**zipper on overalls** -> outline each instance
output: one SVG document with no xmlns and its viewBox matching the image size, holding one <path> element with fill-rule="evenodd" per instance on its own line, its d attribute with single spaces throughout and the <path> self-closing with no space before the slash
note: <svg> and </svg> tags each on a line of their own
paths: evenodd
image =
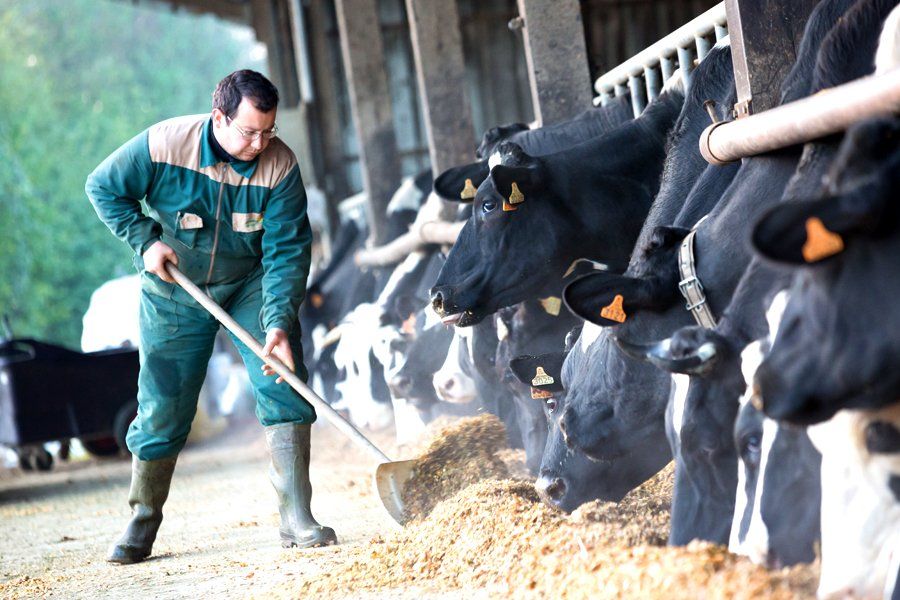
<svg viewBox="0 0 900 600">
<path fill-rule="evenodd" d="M 221 179 L 217 202 L 215 218 L 214 240 L 211 252 L 210 264 L 205 285 L 207 294 L 210 295 L 209 286 L 211 280 L 219 238 L 219 233 L 220 229 L 222 201 L 225 182 L 225 174 L 228 167 L 228 163 L 223 163 L 221 171 Z"/>
</svg>

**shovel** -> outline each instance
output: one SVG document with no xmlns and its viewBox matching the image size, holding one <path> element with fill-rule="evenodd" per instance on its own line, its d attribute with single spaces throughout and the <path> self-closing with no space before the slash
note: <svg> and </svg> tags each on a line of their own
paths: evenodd
<svg viewBox="0 0 900 600">
<path fill-rule="evenodd" d="M 202 306 L 207 310 L 261 359 L 272 367 L 281 378 L 286 382 L 299 394 L 313 405 L 319 415 L 323 416 L 342 433 L 363 450 L 368 452 L 378 463 L 374 477 L 376 491 L 385 509 L 397 523 L 402 524 L 408 519 L 404 509 L 403 500 L 404 486 L 414 474 L 415 460 L 392 461 L 366 437 L 319 396 L 277 358 L 272 355 L 264 356 L 262 345 L 172 263 L 167 261 L 166 268 L 170 276 Z"/>
</svg>

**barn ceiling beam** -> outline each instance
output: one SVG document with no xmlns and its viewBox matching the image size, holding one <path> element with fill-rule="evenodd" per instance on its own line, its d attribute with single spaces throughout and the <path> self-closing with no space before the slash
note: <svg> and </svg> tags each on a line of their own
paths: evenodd
<svg viewBox="0 0 900 600">
<path fill-rule="evenodd" d="M 535 117 L 539 124 L 546 125 L 569 119 L 591 106 L 592 96 L 583 22 L 578 0 L 518 0 L 518 7 L 523 26 L 524 42 Z"/>
<path fill-rule="evenodd" d="M 348 86 L 352 113 L 359 144 L 363 184 L 368 200 L 368 215 L 371 241 L 379 246 L 386 241 L 386 211 L 390 198 L 399 185 L 401 172 L 393 121 L 393 114 L 383 50 L 377 0 L 335 0 L 343 60 Z"/>
</svg>

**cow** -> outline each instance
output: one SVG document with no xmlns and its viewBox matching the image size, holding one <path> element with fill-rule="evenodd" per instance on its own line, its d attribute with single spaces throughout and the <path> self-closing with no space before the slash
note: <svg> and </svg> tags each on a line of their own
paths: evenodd
<svg viewBox="0 0 900 600">
<path fill-rule="evenodd" d="M 472 217 L 464 225 L 431 292 L 433 308 L 448 323 L 464 326 L 475 324 L 498 309 L 530 299 L 560 295 L 563 277 L 574 259 L 591 258 L 608 264 L 611 269 L 624 268 L 634 241 L 660 183 L 666 136 L 679 114 L 684 98 L 680 85 L 672 85 L 638 117 L 605 134 L 561 152 L 539 157 L 528 155 L 518 146 L 507 141 L 499 146 L 500 163 L 494 166 L 475 194 Z"/>
<path fill-rule="evenodd" d="M 754 261 L 744 274 L 731 301 L 715 331 L 694 327 L 680 331 L 664 343 L 654 346 L 650 360 L 668 370 L 692 375 L 688 387 L 686 374 L 677 375 L 674 414 L 677 424 L 684 427 L 683 436 L 674 428 L 679 468 L 692 473 L 693 504 L 706 521 L 714 519 L 721 533 L 727 530 L 729 508 L 734 497 L 730 487 L 738 454 L 732 440 L 732 425 L 744 385 L 737 358 L 746 342 L 761 336 L 763 298 L 786 285 L 786 277 Z M 885 7 L 869 0 L 853 3 L 841 0 L 822 3 L 809 20 L 794 75 L 804 70 L 812 72 L 810 92 L 815 92 L 871 72 L 871 57 Z M 814 559 L 812 546 L 819 532 L 802 516 L 790 515 L 784 520 L 787 525 L 796 524 L 794 530 L 781 530 L 775 521 L 786 516 L 784 509 L 764 506 L 773 534 L 767 538 L 768 555 L 762 558 L 770 564 L 791 564 Z M 798 167 L 784 193 L 787 198 L 810 193 L 820 187 L 822 177 L 838 147 L 832 139 L 805 145 Z M 804 433 L 785 430 L 778 431 L 773 423 L 767 429 L 773 433 L 766 440 L 775 451 L 794 446 L 799 456 L 815 455 Z M 676 484 L 676 510 L 684 503 L 683 487 Z M 789 468 L 766 475 L 776 482 Z M 803 473 L 808 465 L 807 461 L 791 466 Z M 814 69 L 801 69 L 814 55 Z M 772 496 L 779 487 L 773 483 L 767 487 Z M 673 531 L 680 529 L 680 522 L 673 518 Z M 755 557 L 759 557 L 761 544 L 755 543 Z"/>
<path fill-rule="evenodd" d="M 570 120 L 534 129 L 523 123 L 515 123 L 492 128 L 486 131 L 474 154 L 478 161 L 449 169 L 435 179 L 433 191 L 446 200 L 457 201 L 471 195 L 489 175 L 490 167 L 489 160 L 501 142 L 507 141 L 515 143 L 530 155 L 539 156 L 556 153 L 603 134 L 628 121 L 633 117 L 630 96 L 624 95 L 616 98 L 606 106 L 586 110 Z"/>
<path fill-rule="evenodd" d="M 741 353 L 741 368 L 745 386 L 733 432 L 735 445 L 739 459 L 738 482 L 729 546 L 732 552 L 749 556 L 752 561 L 773 569 L 814 560 L 820 537 L 821 486 L 820 481 L 821 455 L 815 448 L 805 430 L 801 428 L 783 427 L 777 422 L 766 417 L 757 409 L 758 399 L 752 386 L 752 378 L 776 334 L 787 297 L 785 290 L 775 295 L 766 314 L 769 333 L 764 339 L 750 343 Z"/>
<path fill-rule="evenodd" d="M 900 346 L 890 324 L 900 317 L 891 298 L 893 289 L 900 288 L 893 257 L 900 251 L 900 217 L 895 196 L 900 176 L 900 118 L 890 117 L 866 121 L 848 130 L 830 173 L 828 194 L 824 198 L 790 201 L 771 208 L 754 226 L 752 244 L 762 258 L 792 268 L 795 273 L 786 307 L 771 349 L 753 377 L 765 413 L 772 418 L 809 426 L 810 437 L 822 455 L 822 572 L 819 595 L 890 595 L 897 578 L 897 553 L 900 549 L 900 394 Z"/>
</svg>

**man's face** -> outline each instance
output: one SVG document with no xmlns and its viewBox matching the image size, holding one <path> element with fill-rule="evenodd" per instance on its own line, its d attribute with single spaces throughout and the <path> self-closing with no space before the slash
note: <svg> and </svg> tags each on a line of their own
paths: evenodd
<svg viewBox="0 0 900 600">
<path fill-rule="evenodd" d="M 277 108 L 267 113 L 262 112 L 254 107 L 251 101 L 245 97 L 241 102 L 233 118 L 229 118 L 219 109 L 213 109 L 214 132 L 216 139 L 225 151 L 232 156 L 242 161 L 249 161 L 254 159 L 266 148 L 270 141 L 265 135 L 256 135 L 262 132 L 270 132 L 275 125 Z M 254 137 L 256 139 L 246 139 L 243 134 Z"/>
</svg>

